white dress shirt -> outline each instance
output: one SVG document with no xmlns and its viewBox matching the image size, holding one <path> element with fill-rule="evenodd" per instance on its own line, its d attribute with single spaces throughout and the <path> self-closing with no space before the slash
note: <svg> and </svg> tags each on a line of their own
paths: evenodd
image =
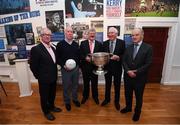
<svg viewBox="0 0 180 125">
<path fill-rule="evenodd" d="M 51 44 L 49 45 L 46 44 L 42 42 L 42 43 L 45 47 L 49 53 L 51 57 L 52 58 L 54 63 L 56 63 L 56 60 L 54 52 L 51 47 L 53 47 Z"/>
</svg>

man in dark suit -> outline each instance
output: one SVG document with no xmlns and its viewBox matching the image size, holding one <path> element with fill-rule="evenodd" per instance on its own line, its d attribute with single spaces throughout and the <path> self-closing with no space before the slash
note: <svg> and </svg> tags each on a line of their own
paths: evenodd
<svg viewBox="0 0 180 125">
<path fill-rule="evenodd" d="M 112 78 L 114 79 L 114 86 L 115 96 L 114 100 L 115 108 L 118 110 L 120 110 L 120 106 L 119 102 L 120 94 L 121 78 L 122 72 L 122 56 L 125 50 L 125 42 L 123 40 L 117 39 L 118 32 L 116 28 L 114 27 L 110 27 L 108 31 L 108 36 L 109 40 L 105 41 L 103 44 L 103 51 L 106 52 L 111 53 L 112 55 L 109 62 L 105 67 L 105 68 L 108 72 L 105 75 L 105 99 L 102 103 L 101 106 L 103 106 L 107 105 L 110 101 L 110 94 L 111 90 Z"/>
<path fill-rule="evenodd" d="M 134 44 L 133 44 L 126 49 L 123 60 L 124 74 L 124 81 L 125 91 L 126 107 L 120 111 L 123 113 L 131 112 L 132 110 L 132 105 L 133 91 L 135 92 L 136 104 L 134 111 L 135 112 L 132 119 L 134 121 L 138 121 L 140 117 L 143 100 L 143 94 L 145 86 L 145 85 L 147 82 L 147 76 L 150 65 L 152 62 L 152 46 L 143 42 L 143 38 L 144 34 L 143 30 L 141 28 L 137 28 L 132 31 L 132 39 Z"/>
<path fill-rule="evenodd" d="M 80 47 L 81 62 L 81 66 L 83 78 L 84 85 L 83 92 L 83 97 L 81 103 L 82 104 L 84 104 L 87 100 L 89 96 L 90 87 L 90 83 L 91 81 L 92 95 L 92 96 L 96 104 L 99 104 L 98 93 L 98 76 L 93 73 L 93 70 L 97 68 L 96 66 L 92 64 L 91 59 L 92 58 L 88 55 L 90 54 L 98 52 L 101 52 L 102 48 L 102 44 L 99 42 L 95 40 L 96 30 L 94 28 L 90 28 L 88 32 L 88 40 L 82 41 Z"/>
<path fill-rule="evenodd" d="M 31 49 L 30 58 L 30 68 L 32 72 L 36 79 L 38 79 L 39 87 L 40 98 L 41 106 L 43 112 L 45 116 L 48 120 L 54 120 L 55 118 L 53 114 L 50 112 L 59 112 L 63 111 L 59 108 L 55 107 L 54 100 L 55 102 L 56 90 L 57 71 L 57 69 L 55 49 L 56 48 L 52 47 L 50 42 L 51 40 L 51 31 L 47 28 L 43 28 L 41 32 L 41 43 Z"/>
</svg>

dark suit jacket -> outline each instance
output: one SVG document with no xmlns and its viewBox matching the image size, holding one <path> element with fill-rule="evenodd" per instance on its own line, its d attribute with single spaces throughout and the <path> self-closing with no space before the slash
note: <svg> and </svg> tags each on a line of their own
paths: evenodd
<svg viewBox="0 0 180 125">
<path fill-rule="evenodd" d="M 82 41 L 80 47 L 80 55 L 81 63 L 81 67 L 83 71 L 90 71 L 96 67 L 91 63 L 87 62 L 85 59 L 88 54 L 90 54 L 90 51 L 89 44 L 88 40 L 84 40 L 86 41 Z M 102 51 L 102 44 L 99 42 L 95 40 L 95 44 L 93 53 L 100 52 Z"/>
<path fill-rule="evenodd" d="M 133 50 L 134 46 L 132 45 L 127 48 L 124 55 L 123 61 L 123 65 L 124 69 L 125 77 L 127 76 L 127 71 L 130 70 L 137 70 L 137 74 L 136 72 L 137 78 L 142 78 L 142 80 L 146 80 L 143 82 L 146 82 L 147 78 L 148 68 L 149 70 L 150 65 L 152 62 L 152 46 L 143 42 L 142 43 L 134 60 L 133 59 Z"/>
<path fill-rule="evenodd" d="M 39 79 L 37 80 L 41 82 L 39 83 L 51 83 L 57 80 L 57 67 L 56 63 L 54 63 L 52 58 L 51 57 L 51 56 L 46 49 L 42 43 L 40 43 L 40 44 L 36 46 L 31 49 L 30 62 L 30 68 L 34 75 L 36 79 Z M 52 48 L 55 54 L 55 50 L 52 46 Z"/>
<path fill-rule="evenodd" d="M 125 42 L 123 40 L 117 39 L 116 38 L 116 43 L 115 48 L 113 54 L 117 55 L 121 58 L 120 59 L 119 61 L 110 60 L 110 62 L 105 66 L 105 70 L 106 69 L 109 71 L 116 73 L 119 73 L 117 72 L 121 73 L 120 70 L 122 70 L 122 57 L 124 53 L 125 49 Z M 110 50 L 109 52 L 109 47 L 110 41 L 108 40 L 104 42 L 103 45 L 103 50 L 104 52 L 108 52 L 109 54 Z"/>
</svg>

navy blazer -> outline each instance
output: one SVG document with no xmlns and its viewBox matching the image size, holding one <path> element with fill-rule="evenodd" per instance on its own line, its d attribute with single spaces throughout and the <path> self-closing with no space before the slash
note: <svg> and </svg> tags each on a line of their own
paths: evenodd
<svg viewBox="0 0 180 125">
<path fill-rule="evenodd" d="M 120 70 L 122 70 L 122 57 L 124 53 L 125 49 L 125 43 L 124 41 L 120 39 L 116 39 L 116 43 L 113 54 L 114 54 L 120 57 L 120 60 L 118 61 L 110 60 L 110 62 L 105 66 L 105 70 L 106 69 L 109 71 L 119 73 L 117 72 L 121 73 Z M 108 40 L 104 42 L 103 43 L 103 50 L 104 52 L 108 52 L 108 53 L 110 52 L 109 47 L 110 41 Z"/>
<path fill-rule="evenodd" d="M 41 43 L 36 46 L 35 46 L 31 49 L 30 56 L 30 68 L 33 73 L 33 74 L 37 80 L 41 82 L 39 83 L 51 83 L 57 80 L 57 64 L 55 63 L 54 62 L 51 56 L 47 50 L 42 43 Z M 52 49 L 56 56 L 55 50 L 56 49 L 52 47 Z"/>
</svg>

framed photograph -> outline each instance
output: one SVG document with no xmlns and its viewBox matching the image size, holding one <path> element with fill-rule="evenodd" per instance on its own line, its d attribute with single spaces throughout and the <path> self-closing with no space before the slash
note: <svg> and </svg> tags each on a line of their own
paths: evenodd
<svg viewBox="0 0 180 125">
<path fill-rule="evenodd" d="M 26 33 L 26 45 L 31 45 L 35 44 L 34 35 L 33 33 Z"/>
<path fill-rule="evenodd" d="M 27 57 L 26 46 L 26 42 L 25 38 L 17 38 L 16 41 L 17 46 L 18 50 L 18 58 L 21 59 L 26 59 Z"/>
<path fill-rule="evenodd" d="M 36 27 L 37 33 L 39 37 L 41 34 L 42 26 L 38 26 L 40 27 Z"/>
<path fill-rule="evenodd" d="M 63 10 L 59 10 L 55 11 L 45 11 L 46 21 L 46 23 L 47 27 L 51 30 L 52 34 L 51 41 L 54 42 L 59 42 L 59 41 L 64 39 L 65 35 L 64 37 L 64 17 Z"/>
</svg>

